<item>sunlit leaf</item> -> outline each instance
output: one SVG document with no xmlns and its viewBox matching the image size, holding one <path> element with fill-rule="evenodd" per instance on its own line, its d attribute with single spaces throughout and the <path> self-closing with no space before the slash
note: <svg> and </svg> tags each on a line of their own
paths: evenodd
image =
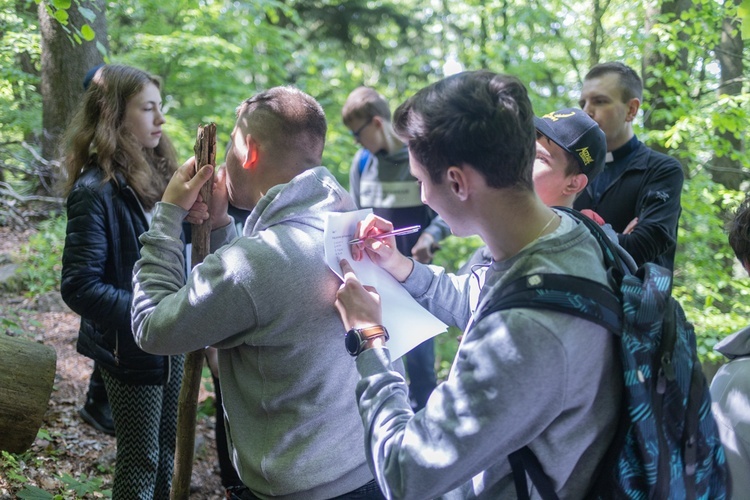
<svg viewBox="0 0 750 500">
<path fill-rule="evenodd" d="M 54 12 L 53 16 L 60 24 L 65 25 L 67 24 L 69 17 L 69 15 L 67 11 L 63 10 L 58 10 Z"/>
<path fill-rule="evenodd" d="M 94 31 L 91 27 L 90 25 L 86 24 L 81 27 L 81 32 L 82 36 L 86 41 L 90 41 L 94 40 L 95 36 L 96 36 Z"/>
<path fill-rule="evenodd" d="M 738 15 L 741 20 L 741 26 L 742 38 L 746 40 L 750 38 L 750 0 L 743 0 L 738 9 Z"/>
</svg>

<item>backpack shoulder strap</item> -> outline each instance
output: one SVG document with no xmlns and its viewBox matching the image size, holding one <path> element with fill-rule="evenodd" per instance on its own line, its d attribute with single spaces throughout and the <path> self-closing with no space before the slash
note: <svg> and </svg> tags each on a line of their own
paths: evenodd
<svg viewBox="0 0 750 500">
<path fill-rule="evenodd" d="M 545 473 L 537 457 L 528 446 L 524 447 L 510 454 L 508 457 L 511 467 L 518 500 L 529 500 L 528 485 L 526 478 L 527 472 L 538 492 L 540 497 L 544 500 L 559 500 L 550 479 Z"/>
<path fill-rule="evenodd" d="M 358 168 L 360 175 L 360 177 L 365 168 L 370 158 L 370 154 L 369 150 L 363 148 L 360 155 L 359 160 Z"/>
<path fill-rule="evenodd" d="M 594 236 L 599 244 L 603 253 L 605 266 L 607 269 L 618 273 L 620 278 L 626 274 L 633 274 L 636 270 L 630 268 L 622 258 L 619 253 L 616 243 L 612 241 L 604 230 L 594 221 L 577 210 L 567 207 L 559 206 L 555 206 L 554 209 L 564 212 L 579 222 L 585 225 Z"/>
<path fill-rule="evenodd" d="M 502 310 L 514 308 L 526 308 L 545 309 L 569 314 L 583 318 L 602 326 L 616 335 L 620 335 L 622 322 L 622 308 L 620 300 L 614 292 L 604 285 L 589 279 L 570 275 L 542 273 L 521 277 L 501 287 L 477 315 L 474 321 L 475 324 L 489 314 Z"/>
</svg>

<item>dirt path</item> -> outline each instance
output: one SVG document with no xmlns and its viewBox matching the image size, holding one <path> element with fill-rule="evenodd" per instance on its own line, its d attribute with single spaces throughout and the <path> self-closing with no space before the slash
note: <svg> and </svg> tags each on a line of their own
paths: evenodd
<svg viewBox="0 0 750 500">
<path fill-rule="evenodd" d="M 24 337 L 53 347 L 57 355 L 55 382 L 48 408 L 42 425 L 43 437 L 38 437 L 28 452 L 17 457 L 18 461 L 14 463 L 6 456 L 0 455 L 0 500 L 15 499 L 24 488 L 36 487 L 52 494 L 61 494 L 63 499 L 107 497 L 106 490 L 111 490 L 115 456 L 115 439 L 97 431 L 82 421 L 77 412 L 83 403 L 92 366 L 92 361 L 78 354 L 75 349 L 78 325 L 78 317 L 68 309 L 55 293 L 33 299 L 0 293 L 0 318 L 10 318 L 21 327 Z M 200 416 L 196 432 L 196 458 L 191 485 L 191 499 L 222 499 L 223 495 L 218 473 L 214 437 L 214 417 Z M 0 228 L 0 254 L 16 254 L 20 244 L 28 239 L 28 234 L 15 234 L 6 228 Z M 202 403 L 213 395 L 203 387 L 200 398 Z M 7 334 L 7 328 L 0 328 L 0 334 Z M 72 492 L 76 482 L 78 494 Z"/>
</svg>

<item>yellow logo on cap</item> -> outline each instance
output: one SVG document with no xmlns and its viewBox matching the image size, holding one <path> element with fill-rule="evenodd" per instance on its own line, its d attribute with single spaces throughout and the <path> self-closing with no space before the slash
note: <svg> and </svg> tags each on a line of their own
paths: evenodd
<svg viewBox="0 0 750 500">
<path fill-rule="evenodd" d="M 584 165 L 588 165 L 588 164 L 593 162 L 594 160 L 591 155 L 588 147 L 584 147 L 576 150 L 584 164 Z"/>
<path fill-rule="evenodd" d="M 551 120 L 552 122 L 556 122 L 558 120 L 563 118 L 567 118 L 575 115 L 575 111 L 568 114 L 562 114 L 556 113 L 552 112 L 554 113 L 548 113 L 541 118 L 545 118 Z"/>
</svg>

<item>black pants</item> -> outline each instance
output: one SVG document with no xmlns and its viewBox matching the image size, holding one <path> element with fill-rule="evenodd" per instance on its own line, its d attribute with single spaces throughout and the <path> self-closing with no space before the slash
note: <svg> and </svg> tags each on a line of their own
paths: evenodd
<svg viewBox="0 0 750 500">
<path fill-rule="evenodd" d="M 219 379 L 212 374 L 214 388 L 216 412 L 215 433 L 216 445 L 222 486 L 226 489 L 243 485 L 230 459 L 224 418 L 225 416 L 221 396 L 220 383 Z"/>
<path fill-rule="evenodd" d="M 95 362 L 92 373 L 90 377 L 87 396 L 95 402 L 100 403 L 108 402 L 108 398 L 105 385 L 98 363 Z"/>
</svg>

